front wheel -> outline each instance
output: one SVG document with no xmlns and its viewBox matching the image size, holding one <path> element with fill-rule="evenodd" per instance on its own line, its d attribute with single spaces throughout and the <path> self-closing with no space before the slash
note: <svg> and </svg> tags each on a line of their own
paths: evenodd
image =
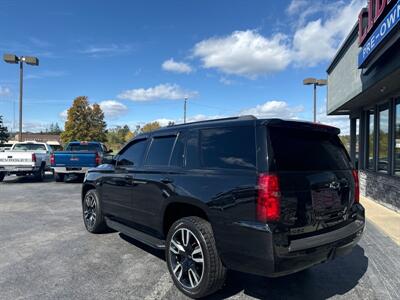
<svg viewBox="0 0 400 300">
<path fill-rule="evenodd" d="M 4 172 L 0 172 L 0 182 L 2 182 L 3 181 L 5 177 L 5 173 Z"/>
<path fill-rule="evenodd" d="M 103 216 L 97 191 L 93 189 L 87 192 L 82 203 L 83 214 L 83 218 L 85 226 L 88 231 L 92 233 L 101 233 L 105 232 L 107 227 Z"/>
<path fill-rule="evenodd" d="M 226 269 L 223 265 L 218 254 L 212 229 L 210 223 L 205 220 L 198 217 L 186 217 L 177 221 L 172 225 L 167 237 L 166 255 L 167 265 L 172 278 L 178 289 L 186 295 L 192 298 L 202 298 L 215 292 L 221 288 L 225 281 L 226 273 Z"/>
</svg>

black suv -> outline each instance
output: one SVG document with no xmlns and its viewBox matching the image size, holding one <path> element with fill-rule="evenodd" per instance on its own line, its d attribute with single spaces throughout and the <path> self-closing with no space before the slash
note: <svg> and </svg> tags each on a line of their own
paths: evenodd
<svg viewBox="0 0 400 300">
<path fill-rule="evenodd" d="M 353 169 L 348 155 L 338 136 L 339 129 L 319 124 L 275 119 L 257 119 L 250 116 L 193 123 L 168 127 L 146 134 L 139 135 L 129 142 L 110 163 L 91 170 L 87 174 L 83 185 L 82 200 L 84 224 L 89 232 L 100 233 L 109 227 L 158 249 L 165 249 L 167 265 L 175 285 L 187 296 L 198 298 L 212 293 L 222 287 L 228 269 L 273 277 L 294 273 L 350 252 L 362 236 L 365 224 L 364 209 L 359 203 L 358 173 Z"/>
</svg>

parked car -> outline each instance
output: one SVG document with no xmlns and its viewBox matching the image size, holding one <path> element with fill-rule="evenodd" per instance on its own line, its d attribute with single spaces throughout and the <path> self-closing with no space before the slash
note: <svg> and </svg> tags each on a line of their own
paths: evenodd
<svg viewBox="0 0 400 300">
<path fill-rule="evenodd" d="M 51 166 L 54 172 L 55 180 L 58 182 L 64 181 L 65 175 L 84 175 L 88 169 L 100 165 L 105 155 L 110 152 L 103 143 L 97 142 L 73 141 L 66 146 L 65 151 L 55 151 L 51 157 Z"/>
<path fill-rule="evenodd" d="M 18 176 L 24 176 L 32 174 L 40 181 L 44 180 L 46 170 L 49 169 L 50 163 L 50 157 L 52 150 L 50 146 L 45 143 L 32 141 L 15 143 L 9 151 L 0 152 L 0 181 L 2 181 L 7 174 L 14 174 Z"/>
<path fill-rule="evenodd" d="M 198 298 L 211 294 L 223 286 L 227 269 L 273 277 L 294 273 L 350 252 L 362 236 L 365 223 L 364 208 L 359 202 L 358 173 L 352 169 L 349 156 L 338 137 L 339 129 L 319 124 L 275 119 L 257 119 L 250 116 L 216 120 L 173 126 L 137 136 L 126 145 L 110 163 L 88 171 L 82 189 L 83 220 L 87 230 L 93 233 L 103 232 L 108 227 L 134 238 L 157 249 L 165 249 L 167 266 L 175 284 L 187 297 Z"/>
</svg>

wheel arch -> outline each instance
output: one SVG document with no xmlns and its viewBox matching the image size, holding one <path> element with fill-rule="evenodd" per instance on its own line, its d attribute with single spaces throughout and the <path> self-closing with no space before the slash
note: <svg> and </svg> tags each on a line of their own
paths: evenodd
<svg viewBox="0 0 400 300">
<path fill-rule="evenodd" d="M 96 187 L 94 185 L 90 184 L 85 184 L 86 185 L 83 185 L 82 190 L 82 194 L 81 196 L 83 202 L 84 199 L 86 194 L 91 190 L 96 189 Z"/>
<path fill-rule="evenodd" d="M 162 228 L 164 237 L 166 237 L 170 228 L 174 222 L 184 217 L 192 216 L 196 216 L 204 219 L 208 221 L 210 220 L 204 208 L 194 204 L 185 202 L 170 202 L 166 207 L 164 211 L 163 218 Z"/>
</svg>

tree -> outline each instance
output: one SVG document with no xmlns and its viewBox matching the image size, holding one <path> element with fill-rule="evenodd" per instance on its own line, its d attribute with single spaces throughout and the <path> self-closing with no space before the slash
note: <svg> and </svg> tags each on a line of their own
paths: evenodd
<svg viewBox="0 0 400 300">
<path fill-rule="evenodd" d="M 60 128 L 58 123 L 53 124 L 52 122 L 48 128 L 46 128 L 46 133 L 51 134 L 53 134 L 58 135 L 62 133 L 62 132 L 61 128 Z"/>
<path fill-rule="evenodd" d="M 104 114 L 98 104 L 90 105 L 86 96 L 78 96 L 73 102 L 72 106 L 68 109 L 67 116 L 67 120 L 65 123 L 65 130 L 61 134 L 61 140 L 65 143 L 75 140 L 83 140 L 105 142 L 106 140 L 106 123 L 104 120 Z"/>
<path fill-rule="evenodd" d="M 3 120 L 3 116 L 0 116 L 0 145 L 5 144 L 3 143 L 8 142 L 10 136 L 8 130 L 8 128 L 4 126 Z"/>
<path fill-rule="evenodd" d="M 150 132 L 155 130 L 161 128 L 161 126 L 158 121 L 153 121 L 155 122 L 151 122 L 144 125 L 140 130 L 140 132 L 144 133 L 146 132 Z"/>
<path fill-rule="evenodd" d="M 107 133 L 107 144 L 108 148 L 110 148 L 114 150 L 118 150 L 119 149 L 128 141 L 132 138 L 134 137 L 134 133 L 130 131 L 130 129 L 128 125 L 123 125 L 125 126 L 118 126 L 114 128 L 109 130 Z"/>
</svg>

